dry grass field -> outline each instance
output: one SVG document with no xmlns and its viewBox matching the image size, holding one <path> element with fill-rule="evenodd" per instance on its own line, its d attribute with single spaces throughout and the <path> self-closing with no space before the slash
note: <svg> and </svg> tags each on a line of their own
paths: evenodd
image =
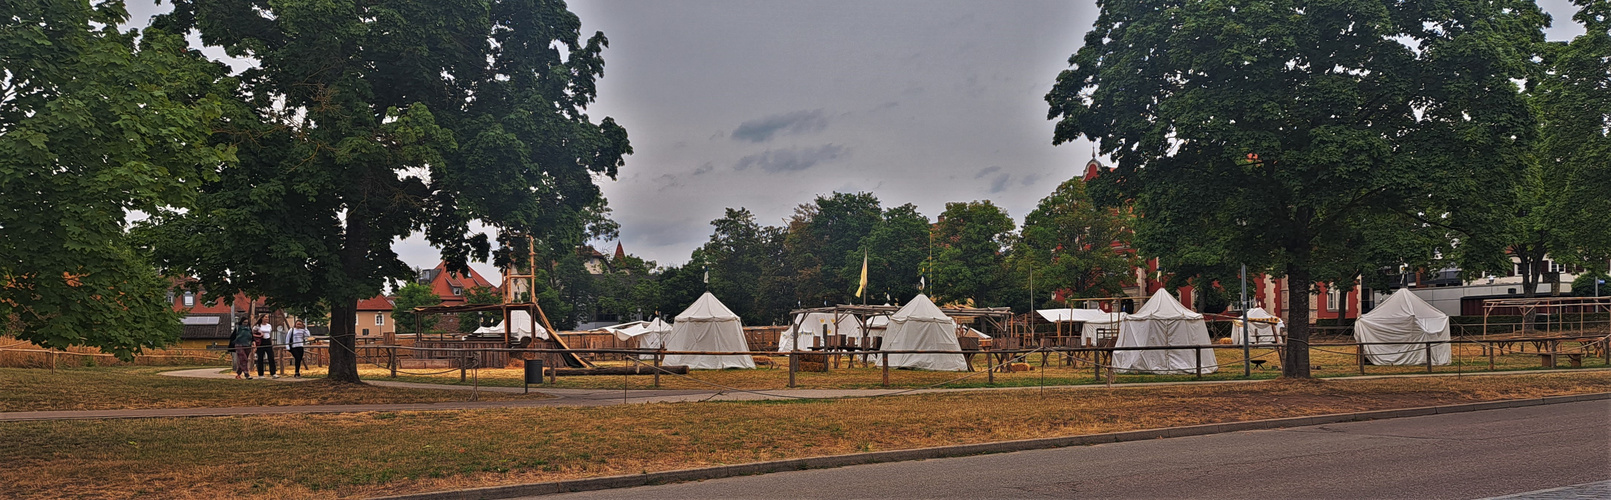
<svg viewBox="0 0 1611 500">
<path fill-rule="evenodd" d="M 382 403 L 422 403 L 466 400 L 470 395 L 468 391 L 403 389 L 364 385 L 333 390 L 324 382 L 281 383 L 259 380 L 223 380 L 184 378 L 159 375 L 176 367 L 121 366 L 49 370 L 17 368 L 0 368 L 0 411 L 86 410 L 166 408 L 273 406 Z M 528 395 L 504 393 L 480 392 L 476 397 L 481 400 L 498 400 L 546 397 L 535 393 Z"/>
<path fill-rule="evenodd" d="M 283 416 L 0 423 L 0 497 L 77 498 L 89 497 L 224 498 L 351 497 L 635 473 L 788 458 L 1093 433 L 1207 423 L 1598 392 L 1611 388 L 1611 370 L 1587 370 L 1573 373 L 1297 382 L 1282 380 L 1243 384 L 971 392 L 844 400 L 678 403 L 586 408 L 553 408 Z"/>
</svg>

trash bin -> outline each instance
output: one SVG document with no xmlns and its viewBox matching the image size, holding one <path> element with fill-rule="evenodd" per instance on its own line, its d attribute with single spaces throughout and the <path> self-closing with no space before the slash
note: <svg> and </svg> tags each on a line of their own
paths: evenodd
<svg viewBox="0 0 1611 500">
<path fill-rule="evenodd" d="M 524 379 L 526 384 L 542 384 L 544 379 L 544 364 L 543 360 L 526 360 L 524 363 Z"/>
</svg>

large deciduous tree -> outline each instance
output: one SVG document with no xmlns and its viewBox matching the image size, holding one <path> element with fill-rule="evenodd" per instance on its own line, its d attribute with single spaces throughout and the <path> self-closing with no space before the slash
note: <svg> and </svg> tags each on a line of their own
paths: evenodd
<svg viewBox="0 0 1611 500">
<path fill-rule="evenodd" d="M 1107 203 L 1132 203 L 1138 213 L 1138 243 L 1144 253 L 1163 257 L 1166 264 L 1185 251 L 1223 255 L 1222 268 L 1241 262 L 1288 278 L 1291 332 L 1283 375 L 1308 378 L 1309 296 L 1316 279 L 1348 285 L 1358 276 L 1390 263 L 1405 241 L 1450 241 L 1448 257 L 1491 264 L 1503 246 L 1498 235 L 1513 176 L 1524 166 L 1536 131 L 1532 113 L 1513 79 L 1525 78 L 1545 19 L 1534 3 L 1520 0 L 1439 2 L 1259 0 L 1197 1 L 1116 0 L 1103 3 L 1096 25 L 1046 98 L 1055 124 L 1054 144 L 1089 137 L 1116 161 L 1116 170 L 1100 177 L 1092 190 Z"/>
<path fill-rule="evenodd" d="M 1585 26 L 1586 32 L 1568 43 L 1553 48 L 1548 63 L 1549 71 L 1539 79 L 1535 92 L 1541 123 L 1541 135 L 1539 161 L 1548 190 L 1552 195 L 1543 211 L 1558 237 L 1552 256 L 1558 261 L 1605 270 L 1611 257 L 1611 224 L 1606 223 L 1611 210 L 1611 3 L 1601 0 L 1576 0 L 1579 10 L 1573 18 Z"/>
<path fill-rule="evenodd" d="M 487 235 L 471 232 L 472 221 L 493 227 L 507 243 L 511 232 L 531 236 L 546 249 L 574 249 L 606 210 L 593 176 L 614 177 L 630 149 L 625 130 L 608 118 L 596 123 L 584 112 L 596 95 L 595 80 L 602 75 L 605 38 L 601 32 L 582 42 L 579 19 L 559 0 L 402 0 L 374 2 L 343 0 L 176 0 L 174 12 L 153 24 L 177 31 L 198 30 L 203 42 L 256 62 L 242 73 L 237 105 L 226 112 L 229 124 L 212 136 L 216 144 L 240 145 L 241 167 L 225 171 L 220 182 L 207 184 L 195 210 L 159 212 L 150 236 L 171 272 L 194 274 L 213 295 L 247 291 L 288 307 L 325 301 L 332 311 L 331 380 L 358 381 L 352 342 L 356 301 L 377 294 L 386 278 L 408 279 L 412 273 L 391 248 L 395 240 L 418 231 L 440 249 L 451 270 L 466 271 L 469 259 L 486 260 L 492 248 Z M 503 262 L 525 262 L 523 247 L 502 257 Z"/>
<path fill-rule="evenodd" d="M 1011 255 L 1014 270 L 1027 279 L 1032 271 L 1036 290 L 1056 292 L 1064 297 L 1110 297 L 1122 295 L 1127 284 L 1135 279 L 1131 271 L 1142 263 L 1131 247 L 1131 218 L 1127 212 L 1097 205 L 1087 194 L 1084 180 L 1076 178 L 1064 182 L 1052 193 L 1040 201 L 1036 208 L 1027 216 Z M 1045 301 L 1035 298 L 1036 308 Z M 1052 297 L 1049 292 L 1041 297 Z"/>
<path fill-rule="evenodd" d="M 159 29 L 120 33 L 116 27 L 128 19 L 121 1 L 6 2 L 0 21 L 0 223 L 0 330 L 45 347 L 91 346 L 125 359 L 142 350 L 177 341 L 180 325 L 168 291 L 171 287 L 124 231 L 129 212 L 191 206 L 197 184 L 212 177 L 233 153 L 228 146 L 207 144 L 208 129 L 220 113 L 213 84 L 224 72 L 189 51 L 183 39 Z"/>
<path fill-rule="evenodd" d="M 934 258 L 932 262 L 931 295 L 941 302 L 963 302 L 971 300 L 978 306 L 1001 304 L 1001 294 L 1009 285 L 1006 264 L 1006 254 L 1015 224 L 1006 212 L 989 201 L 981 201 L 948 203 L 934 226 Z"/>
</svg>

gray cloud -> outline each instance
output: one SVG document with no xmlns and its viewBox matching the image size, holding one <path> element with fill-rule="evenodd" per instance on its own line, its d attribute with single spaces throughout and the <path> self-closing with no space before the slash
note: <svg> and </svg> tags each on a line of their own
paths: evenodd
<svg viewBox="0 0 1611 500">
<path fill-rule="evenodd" d="M 991 183 L 989 192 L 993 194 L 1004 191 L 1011 178 L 1011 174 L 1003 173 L 993 179 Z"/>
<path fill-rule="evenodd" d="M 827 125 L 827 120 L 822 110 L 803 110 L 769 116 L 741 123 L 732 133 L 731 137 L 736 140 L 758 143 L 769 141 L 776 135 L 783 133 L 799 134 L 823 131 Z"/>
<path fill-rule="evenodd" d="M 820 163 L 829 162 L 845 157 L 848 153 L 848 149 L 832 143 L 812 148 L 792 148 L 766 151 L 741 158 L 735 165 L 734 169 L 740 171 L 755 167 L 770 173 L 790 172 L 806 170 Z"/>
<path fill-rule="evenodd" d="M 693 171 L 692 175 L 698 176 L 710 172 L 714 169 L 714 164 L 710 162 L 705 163 Z"/>
<path fill-rule="evenodd" d="M 974 179 L 979 179 L 984 177 L 994 172 L 1002 170 L 1002 167 L 998 166 L 992 166 L 979 171 L 974 177 Z"/>
<path fill-rule="evenodd" d="M 1021 179 L 1020 184 L 1026 187 L 1032 186 L 1042 178 L 1043 176 L 1039 174 L 1033 174 L 1025 176 Z"/>
</svg>

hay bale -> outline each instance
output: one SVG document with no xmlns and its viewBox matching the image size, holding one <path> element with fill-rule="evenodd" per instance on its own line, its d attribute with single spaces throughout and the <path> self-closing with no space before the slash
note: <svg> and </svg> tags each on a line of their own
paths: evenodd
<svg viewBox="0 0 1611 500">
<path fill-rule="evenodd" d="M 752 356 L 753 363 L 758 367 L 764 366 L 767 367 L 772 367 L 776 365 L 775 361 L 771 357 L 765 356 Z"/>
<path fill-rule="evenodd" d="M 798 371 L 819 372 L 827 372 L 827 364 L 820 362 L 816 362 L 800 361 Z"/>
<path fill-rule="evenodd" d="M 1033 367 L 1029 363 L 1017 362 L 1008 365 L 1008 371 L 1013 372 L 1032 371 Z"/>
<path fill-rule="evenodd" d="M 1215 344 L 1228 345 L 1232 344 L 1235 342 L 1233 338 L 1229 337 L 1221 338 L 1215 340 Z"/>
</svg>

